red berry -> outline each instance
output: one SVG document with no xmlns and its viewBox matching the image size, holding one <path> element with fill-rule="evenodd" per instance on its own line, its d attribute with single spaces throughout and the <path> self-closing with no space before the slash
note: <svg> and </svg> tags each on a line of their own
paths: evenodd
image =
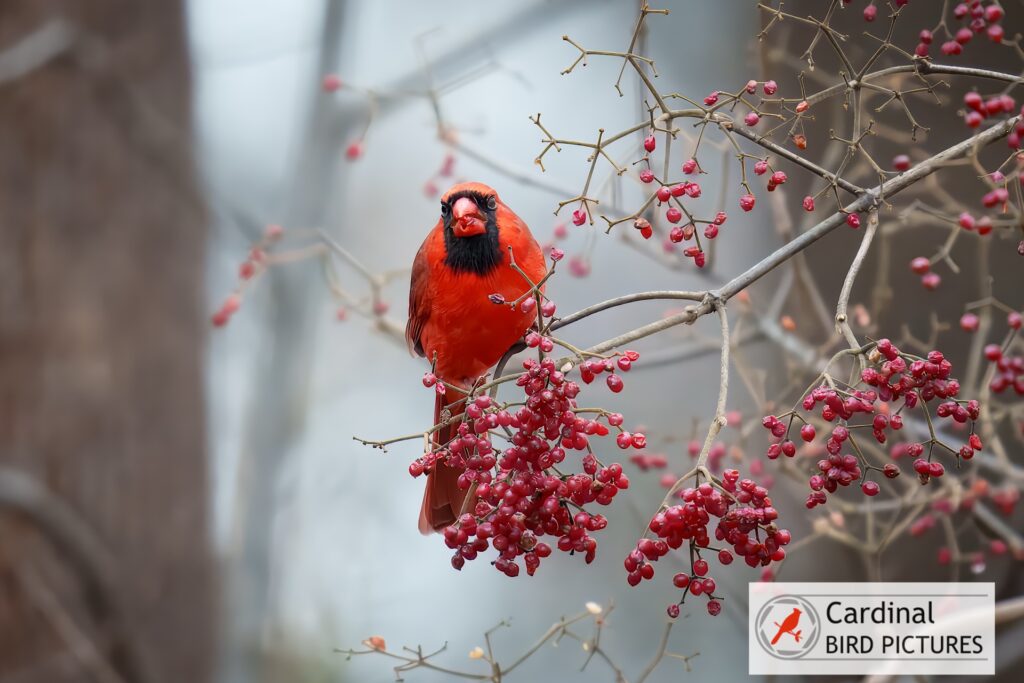
<svg viewBox="0 0 1024 683">
<path fill-rule="evenodd" d="M 971 332 L 976 331 L 979 326 L 979 319 L 977 315 L 968 311 L 960 318 L 960 325 L 963 330 Z"/>
<path fill-rule="evenodd" d="M 325 92 L 334 92 L 340 89 L 343 84 L 341 78 L 335 74 L 328 74 L 323 77 L 322 83 L 322 87 Z"/>
<path fill-rule="evenodd" d="M 847 214 L 846 221 L 847 224 L 850 228 L 857 229 L 860 227 L 861 223 L 859 215 L 855 213 Z"/>
<path fill-rule="evenodd" d="M 357 140 L 350 143 L 346 149 L 345 156 L 350 161 L 354 161 L 360 158 L 363 154 L 364 150 L 362 142 Z"/>
<path fill-rule="evenodd" d="M 814 211 L 815 205 L 814 198 L 810 196 L 805 196 L 802 202 L 803 209 L 808 212 Z"/>
<path fill-rule="evenodd" d="M 756 201 L 756 198 L 751 194 L 746 194 L 741 197 L 739 201 L 740 206 L 742 210 L 749 212 L 753 209 Z"/>
<path fill-rule="evenodd" d="M 904 154 L 895 156 L 892 162 L 892 165 L 895 170 L 902 172 L 908 170 L 910 167 L 910 159 L 908 155 Z"/>
<path fill-rule="evenodd" d="M 931 266 L 929 259 L 925 257 L 916 257 L 911 261 L 910 266 L 912 271 L 917 274 L 922 275 L 928 272 Z"/>
<path fill-rule="evenodd" d="M 861 487 L 864 494 L 871 497 L 876 496 L 879 492 L 879 486 L 876 482 L 868 480 L 864 482 Z"/>
</svg>

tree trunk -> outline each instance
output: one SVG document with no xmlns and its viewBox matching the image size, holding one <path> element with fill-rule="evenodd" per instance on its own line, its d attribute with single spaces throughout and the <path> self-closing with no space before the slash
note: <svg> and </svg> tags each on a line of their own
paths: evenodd
<svg viewBox="0 0 1024 683">
<path fill-rule="evenodd" d="M 201 300 L 205 217 L 196 194 L 190 149 L 190 91 L 183 2 L 6 0 L 0 10 L 0 291 L 0 678 L 33 681 L 209 681 L 214 643 L 213 576 L 209 544 L 202 371 L 204 324 Z"/>
</svg>

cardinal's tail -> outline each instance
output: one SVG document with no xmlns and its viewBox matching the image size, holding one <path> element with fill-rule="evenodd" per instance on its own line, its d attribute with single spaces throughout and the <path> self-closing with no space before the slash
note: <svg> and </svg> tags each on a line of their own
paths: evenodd
<svg viewBox="0 0 1024 683">
<path fill-rule="evenodd" d="M 779 640 L 784 632 L 781 626 L 779 630 L 771 641 L 770 645 L 776 645 Z"/>
<path fill-rule="evenodd" d="M 419 531 L 424 534 L 442 530 L 457 520 L 470 489 L 459 489 L 458 479 L 463 470 L 437 462 L 428 477 L 419 519 Z M 436 394 L 434 414 L 434 425 L 444 421 L 446 412 L 451 416 L 458 416 L 463 412 L 465 405 L 465 393 L 449 388 L 445 394 Z M 434 435 L 434 444 L 440 446 L 446 445 L 457 432 L 458 422 L 440 428 Z"/>
</svg>

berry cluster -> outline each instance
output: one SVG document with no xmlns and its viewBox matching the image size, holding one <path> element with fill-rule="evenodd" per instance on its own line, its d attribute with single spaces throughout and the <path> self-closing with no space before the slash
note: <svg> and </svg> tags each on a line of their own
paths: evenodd
<svg viewBox="0 0 1024 683">
<path fill-rule="evenodd" d="M 677 244 L 695 239 L 695 244 L 685 247 L 682 252 L 683 256 L 691 258 L 697 267 L 702 268 L 706 263 L 706 255 L 697 231 L 697 226 L 703 224 L 703 237 L 710 240 L 715 239 L 729 216 L 720 210 L 710 219 L 697 219 L 682 201 L 687 198 L 696 199 L 702 195 L 702 189 L 699 183 L 687 180 L 673 183 L 659 179 L 650 167 L 649 154 L 656 149 L 656 138 L 651 135 L 644 139 L 645 156 L 641 160 L 647 166 L 639 171 L 639 178 L 643 184 L 657 184 L 658 188 L 649 199 L 659 207 L 665 207 L 664 218 L 670 226 L 664 245 L 666 252 L 672 252 Z M 645 240 L 654 236 L 654 229 L 649 220 L 641 216 L 634 219 L 633 226 Z M 696 159 L 691 158 L 682 163 L 682 171 L 686 176 L 702 172 Z"/>
<path fill-rule="evenodd" d="M 238 273 L 238 284 L 234 291 L 225 298 L 220 307 L 211 317 L 211 322 L 214 327 L 224 327 L 241 307 L 243 290 L 253 280 L 266 271 L 270 264 L 268 252 L 276 243 L 280 241 L 284 233 L 283 228 L 277 225 L 270 225 L 265 228 L 262 238 L 250 248 L 249 253 L 239 266 Z"/>
<path fill-rule="evenodd" d="M 598 542 L 591 534 L 608 526 L 606 518 L 585 509 L 588 504 L 609 505 L 621 489 L 629 488 L 629 481 L 620 464 L 602 465 L 594 454 L 591 440 L 620 429 L 618 443 L 621 448 L 643 448 L 646 442 L 644 434 L 621 432 L 622 415 L 602 412 L 592 419 L 577 412 L 576 399 L 582 388 L 556 367 L 554 359 L 543 357 L 526 359 L 515 384 L 526 394 L 523 402 L 504 406 L 485 394 L 468 397 L 456 436 L 410 464 L 412 476 L 431 472 L 437 461 L 462 470 L 457 483 L 464 491 L 476 485 L 473 509 L 444 530 L 445 543 L 456 552 L 451 561 L 456 570 L 491 547 L 499 554 L 493 566 L 512 578 L 520 573 L 519 559 L 532 576 L 543 558 L 551 554 L 553 545 L 565 552 L 582 554 L 588 564 L 594 559 Z M 607 372 L 607 386 L 616 393 L 623 385 L 619 372 L 626 371 L 639 356 L 634 352 L 625 352 L 616 362 L 611 359 L 585 362 L 579 369 L 582 381 L 589 384 L 598 373 Z M 571 451 L 581 452 L 580 472 L 560 472 Z M 528 345 L 544 349 L 549 339 L 533 331 L 527 338 Z M 501 451 L 492 445 L 492 433 L 505 434 L 509 445 Z M 427 376 L 425 384 L 442 386 L 435 377 Z"/>
<path fill-rule="evenodd" d="M 989 385 L 993 393 L 1001 394 L 1011 387 L 1017 395 L 1024 395 L 1024 355 L 1011 355 L 1007 353 L 997 344 L 990 344 L 985 347 L 984 352 L 987 359 L 995 365 L 995 372 Z"/>
<path fill-rule="evenodd" d="M 871 471 L 878 471 L 886 478 L 896 478 L 900 473 L 898 466 L 891 462 L 879 467 L 868 464 L 852 433 L 854 429 L 869 428 L 874 439 L 880 444 L 886 443 L 890 432 L 899 432 L 904 426 L 903 412 L 919 406 L 926 411 L 932 410 L 928 403 L 940 399 L 933 412 L 937 418 L 950 419 L 959 424 L 973 424 L 967 443 L 957 450 L 946 445 L 933 434 L 927 443 L 903 443 L 897 453 L 915 458 L 913 467 L 922 483 L 944 474 L 944 466 L 933 458 L 934 446 L 939 446 L 960 459 L 968 460 L 983 447 L 980 436 L 974 432 L 973 421 L 979 417 L 980 407 L 978 401 L 957 399 L 961 384 L 950 376 L 952 365 L 938 350 L 932 350 L 924 359 L 905 354 L 888 339 L 881 339 L 867 352 L 866 358 L 871 364 L 860 373 L 861 387 L 849 387 L 844 391 L 829 381 L 809 391 L 802 399 L 802 409 L 809 413 L 816 411 L 825 423 L 836 423 L 823 446 L 828 455 L 817 462 L 817 471 L 809 479 L 810 492 L 805 507 L 813 508 L 826 502 L 828 494 L 859 480 L 864 495 L 875 496 L 880 490 L 878 483 L 867 478 Z M 795 419 L 801 420 L 800 437 L 806 444 L 814 443 L 818 432 L 810 421 L 795 409 L 780 418 L 772 415 L 763 418 L 762 423 L 777 441 L 768 446 L 766 457 L 775 460 L 781 455 L 795 457 L 797 450 L 796 443 L 788 437 Z M 859 415 L 866 419 L 862 424 L 851 424 Z M 854 453 L 842 453 L 849 447 Z M 931 425 L 931 411 L 927 417 Z"/>
<path fill-rule="evenodd" d="M 779 528 L 775 521 L 778 516 L 765 488 L 748 479 L 740 480 L 738 470 L 728 469 L 723 474 L 722 481 L 705 482 L 678 492 L 681 503 L 665 506 L 650 521 L 648 529 L 656 538 L 642 538 L 624 560 L 628 582 L 632 587 L 655 576 L 654 562 L 687 543 L 691 569 L 690 573 L 678 573 L 673 578 L 673 584 L 684 591 L 679 601 L 669 605 L 667 611 L 670 617 L 676 618 L 687 595 L 706 595 L 708 614 L 717 615 L 721 610 L 721 598 L 715 595 L 716 583 L 708 574 L 709 566 L 702 553 L 715 552 L 721 565 L 729 565 L 739 555 L 749 567 L 766 566 L 773 561 L 781 561 L 785 556 L 784 546 L 792 540 L 790 532 Z M 714 539 L 731 547 L 714 550 L 708 528 L 713 516 L 718 520 L 714 530 Z"/>
<path fill-rule="evenodd" d="M 969 0 L 955 5 L 952 13 L 954 19 L 965 24 L 955 31 L 946 27 L 945 23 L 940 24 L 949 39 L 943 42 L 940 47 L 942 54 L 948 56 L 960 55 L 965 45 L 969 43 L 975 35 L 985 33 L 992 42 L 1001 43 L 1005 36 L 1005 29 L 1000 23 L 1004 16 L 1004 10 L 998 2 L 992 2 L 985 4 L 980 0 Z M 915 56 L 923 58 L 928 57 L 935 38 L 932 30 L 922 29 L 918 35 L 918 42 L 914 52 Z M 873 22 L 878 16 L 878 10 L 873 0 L 863 10 L 864 21 Z M 909 0 L 895 0 L 895 6 L 900 7 L 908 4 Z M 844 0 L 848 4 L 853 0 Z"/>
<path fill-rule="evenodd" d="M 988 119 L 1016 113 L 1016 103 L 1013 97 L 1007 94 L 1003 93 L 984 98 L 981 94 L 975 91 L 969 91 L 964 97 L 965 112 L 964 117 L 964 123 L 970 128 L 978 128 Z M 1014 149 L 1019 149 L 1021 136 L 1024 132 L 1024 125 L 1018 125 L 1008 139 L 1009 146 Z"/>
</svg>

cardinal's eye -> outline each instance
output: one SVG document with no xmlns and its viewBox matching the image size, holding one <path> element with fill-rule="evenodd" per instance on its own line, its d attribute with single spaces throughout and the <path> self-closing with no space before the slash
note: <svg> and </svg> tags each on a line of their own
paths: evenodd
<svg viewBox="0 0 1024 683">
<path fill-rule="evenodd" d="M 496 209 L 497 202 L 495 196 L 491 196 L 487 198 L 487 208 L 492 211 Z"/>
<path fill-rule="evenodd" d="M 450 213 L 451 210 L 448 204 L 441 202 L 441 215 L 446 218 Z"/>
</svg>

